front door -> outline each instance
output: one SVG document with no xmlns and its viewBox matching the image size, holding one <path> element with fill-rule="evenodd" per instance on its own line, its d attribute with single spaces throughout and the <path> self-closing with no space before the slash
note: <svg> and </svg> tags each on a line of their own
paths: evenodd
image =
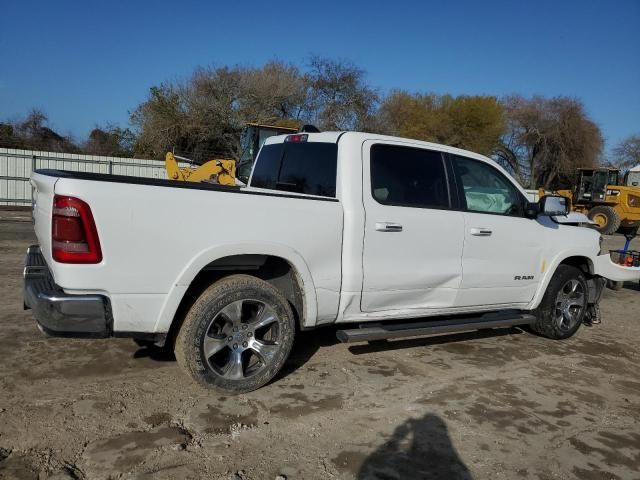
<svg viewBox="0 0 640 480">
<path fill-rule="evenodd" d="M 528 303 L 533 297 L 545 267 L 542 258 L 544 228 L 535 219 L 525 218 L 524 213 L 526 199 L 517 187 L 501 172 L 489 163 L 460 156 L 452 156 L 452 162 L 464 212 L 465 231 L 464 235 L 463 276 L 456 307 Z"/>
<path fill-rule="evenodd" d="M 464 212 L 450 210 L 451 199 L 447 173 L 442 153 L 403 143 L 376 143 L 372 141 L 363 144 L 363 202 L 365 209 L 365 225 L 363 251 L 363 280 L 361 306 L 362 312 L 373 312 L 414 309 L 448 308 L 454 306 L 462 272 L 461 260 L 464 234 Z"/>
</svg>

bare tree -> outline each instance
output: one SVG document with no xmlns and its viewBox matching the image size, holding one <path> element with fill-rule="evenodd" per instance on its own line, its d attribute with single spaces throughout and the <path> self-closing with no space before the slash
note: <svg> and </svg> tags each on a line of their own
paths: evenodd
<svg viewBox="0 0 640 480">
<path fill-rule="evenodd" d="M 588 117 L 581 102 L 573 98 L 557 97 L 549 99 L 537 96 L 529 99 L 513 95 L 503 100 L 507 122 L 507 130 L 495 154 L 497 160 L 516 175 L 522 183 L 531 187 L 556 188 L 569 186 L 578 167 L 592 167 L 597 165 L 603 142 L 599 127 Z"/>
<path fill-rule="evenodd" d="M 377 94 L 364 83 L 364 72 L 349 63 L 313 57 L 309 73 L 301 72 L 297 66 L 278 61 L 269 62 L 258 68 L 234 67 L 198 68 L 187 81 L 167 83 L 150 89 L 149 97 L 132 112 L 131 121 L 138 133 L 136 151 L 160 158 L 166 150 L 174 149 L 198 160 L 205 160 L 214 156 L 240 157 L 240 132 L 246 123 L 253 122 L 298 127 L 304 123 L 318 121 L 323 128 L 334 129 L 363 128 L 372 115 L 378 99 Z"/>
<path fill-rule="evenodd" d="M 308 75 L 313 103 L 314 117 L 321 128 L 329 130 L 342 130 L 365 129 L 379 101 L 378 93 L 365 83 L 365 72 L 348 61 L 336 60 L 315 56 L 310 59 L 310 71 Z"/>
<path fill-rule="evenodd" d="M 632 135 L 622 141 L 613 149 L 613 153 L 616 157 L 612 163 L 614 165 L 622 170 L 627 170 L 630 168 L 640 165 L 640 134 Z"/>
</svg>

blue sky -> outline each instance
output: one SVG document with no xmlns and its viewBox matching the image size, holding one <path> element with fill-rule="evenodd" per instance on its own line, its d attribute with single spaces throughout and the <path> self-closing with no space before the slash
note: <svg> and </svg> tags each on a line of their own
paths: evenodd
<svg viewBox="0 0 640 480">
<path fill-rule="evenodd" d="M 112 123 L 128 125 L 128 113 L 144 100 L 151 85 L 188 76 L 197 65 L 259 65 L 272 58 L 303 64 L 311 54 L 350 59 L 368 72 L 368 81 L 383 93 L 395 87 L 411 90 L 458 94 L 490 94 L 500 96 L 511 93 L 573 96 L 582 99 L 589 114 L 601 127 L 609 148 L 630 134 L 640 133 L 640 0 L 578 1 L 427 1 L 289 2 L 143 1 L 115 2 L 2 0 L 0 24 L 0 119 L 14 119 L 34 107 L 44 109 L 55 129 L 81 139 L 97 124 Z"/>
</svg>

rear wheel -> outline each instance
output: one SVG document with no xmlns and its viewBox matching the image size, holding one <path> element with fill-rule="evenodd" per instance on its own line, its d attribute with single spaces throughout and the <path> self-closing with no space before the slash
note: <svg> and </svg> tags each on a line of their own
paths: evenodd
<svg viewBox="0 0 640 480">
<path fill-rule="evenodd" d="M 554 339 L 563 339 L 571 337 L 578 329 L 584 319 L 587 306 L 587 284 L 583 272 L 577 268 L 569 265 L 560 265 L 554 274 L 551 280 L 540 305 L 536 311 L 537 320 L 532 326 L 533 330 L 541 335 Z"/>
<path fill-rule="evenodd" d="M 187 314 L 176 338 L 175 353 L 178 363 L 201 385 L 228 393 L 240 393 L 252 391 L 268 383 L 284 365 L 292 347 L 295 329 L 294 316 L 287 300 L 279 291 L 269 284 L 257 278 L 245 275 L 233 275 L 213 284 L 198 298 Z"/>
<path fill-rule="evenodd" d="M 616 211 L 611 206 L 597 206 L 590 209 L 588 213 L 589 218 L 596 223 L 596 229 L 603 234 L 612 234 L 616 232 L 620 226 L 621 220 Z"/>
</svg>

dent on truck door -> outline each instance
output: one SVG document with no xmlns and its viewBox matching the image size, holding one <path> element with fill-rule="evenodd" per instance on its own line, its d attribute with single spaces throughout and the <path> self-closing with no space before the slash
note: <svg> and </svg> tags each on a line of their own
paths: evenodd
<svg viewBox="0 0 640 480">
<path fill-rule="evenodd" d="M 363 149 L 363 201 L 365 208 L 365 224 L 363 254 L 363 280 L 361 308 L 364 312 L 407 309 L 446 308 L 454 305 L 462 273 L 461 261 L 464 231 L 463 213 L 449 210 L 450 196 L 443 157 L 440 152 L 396 144 L 378 144 L 366 142 Z"/>
</svg>

